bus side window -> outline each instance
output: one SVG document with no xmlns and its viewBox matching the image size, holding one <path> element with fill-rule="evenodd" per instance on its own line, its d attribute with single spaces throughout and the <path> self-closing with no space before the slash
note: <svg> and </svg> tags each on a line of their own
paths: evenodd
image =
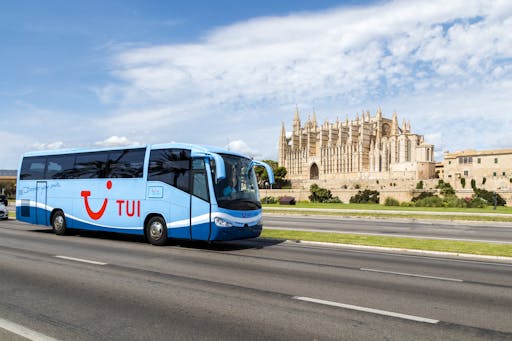
<svg viewBox="0 0 512 341">
<path fill-rule="evenodd" d="M 44 179 L 45 170 L 46 166 L 46 159 L 45 155 L 40 157 L 25 157 L 22 162 L 20 177 L 21 180 L 37 180 Z"/>
<path fill-rule="evenodd" d="M 49 179 L 69 179 L 74 177 L 74 170 L 75 154 L 66 154 L 64 155 L 53 155 L 48 157 L 47 163 L 46 178 Z"/>
<path fill-rule="evenodd" d="M 160 149 L 156 150 L 152 150 L 150 156 L 148 174 L 148 181 L 161 181 L 188 193 L 190 193 L 190 175 L 191 161 L 190 150 L 182 149 Z"/>
<path fill-rule="evenodd" d="M 192 163 L 192 194 L 197 197 L 204 200 L 209 202 L 209 195 L 205 164 L 203 159 L 194 159 Z"/>
<path fill-rule="evenodd" d="M 106 178 L 141 178 L 143 175 L 143 171 L 145 152 L 145 148 L 140 148 L 136 149 L 131 149 L 116 151 L 110 151 L 108 161 L 107 171 Z"/>
<path fill-rule="evenodd" d="M 75 166 L 76 178 L 82 179 L 95 178 L 106 178 L 106 167 L 108 152 L 93 152 L 91 153 L 83 153 L 77 154 Z"/>
</svg>

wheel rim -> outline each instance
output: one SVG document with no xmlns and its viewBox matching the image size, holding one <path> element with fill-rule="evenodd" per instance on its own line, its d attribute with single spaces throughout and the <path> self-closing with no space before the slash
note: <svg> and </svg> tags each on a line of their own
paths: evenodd
<svg viewBox="0 0 512 341">
<path fill-rule="evenodd" d="M 57 230 L 61 230 L 63 228 L 64 224 L 64 217 L 61 215 L 57 215 L 54 219 L 54 228 Z"/>
<path fill-rule="evenodd" d="M 164 228 L 161 222 L 157 221 L 155 221 L 150 225 L 150 229 L 149 230 L 151 239 L 155 240 L 159 240 L 162 237 Z"/>
</svg>

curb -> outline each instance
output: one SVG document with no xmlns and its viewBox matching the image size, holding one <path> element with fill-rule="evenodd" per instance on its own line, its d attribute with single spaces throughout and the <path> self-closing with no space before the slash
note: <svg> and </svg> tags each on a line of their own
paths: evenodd
<svg viewBox="0 0 512 341">
<path fill-rule="evenodd" d="M 284 240 L 287 244 L 299 244 L 315 246 L 319 246 L 339 248 L 347 248 L 374 251 L 382 251 L 392 253 L 396 253 L 416 255 L 435 256 L 441 257 L 462 258 L 466 260 L 482 260 L 493 261 L 499 263 L 508 263 L 512 264 L 512 257 L 480 255 L 460 253 L 447 252 L 423 250 L 396 248 L 372 246 L 352 244 L 347 244 L 311 241 L 299 240 Z M 261 240 L 284 241 L 281 239 L 260 237 Z"/>
</svg>

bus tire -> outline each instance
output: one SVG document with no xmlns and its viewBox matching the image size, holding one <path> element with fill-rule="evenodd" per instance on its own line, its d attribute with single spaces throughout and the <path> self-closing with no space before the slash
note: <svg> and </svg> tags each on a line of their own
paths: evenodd
<svg viewBox="0 0 512 341">
<path fill-rule="evenodd" d="M 147 223 L 145 229 L 145 234 L 148 241 L 153 245 L 162 246 L 166 244 L 168 240 L 167 231 L 167 227 L 164 219 L 158 216 L 153 216 L 155 217 L 150 218 Z"/>
<path fill-rule="evenodd" d="M 52 226 L 54 231 L 56 235 L 65 235 L 67 232 L 66 220 L 63 212 L 64 211 L 58 210 L 53 214 L 52 219 Z"/>
</svg>

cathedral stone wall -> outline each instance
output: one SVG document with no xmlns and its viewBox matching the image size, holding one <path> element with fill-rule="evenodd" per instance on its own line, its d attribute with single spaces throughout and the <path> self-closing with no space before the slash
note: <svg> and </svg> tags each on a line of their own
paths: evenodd
<svg viewBox="0 0 512 341">
<path fill-rule="evenodd" d="M 350 187 L 356 182 L 381 180 L 386 181 L 415 181 L 435 178 L 434 145 L 425 143 L 423 136 L 412 133 L 410 123 L 405 122 L 399 127 L 397 115 L 393 114 L 391 119 L 384 117 L 380 108 L 373 118 L 369 112 L 357 116 L 355 120 L 341 122 L 337 120 L 333 123 L 325 122 L 319 126 L 314 115 L 302 124 L 297 109 L 294 119 L 291 133 L 287 134 L 283 122 L 279 145 L 279 164 L 287 169 L 287 178 L 291 181 L 293 188 L 304 188 L 307 184 L 320 181 L 325 183 L 325 187 L 335 189 L 344 186 Z"/>
</svg>

